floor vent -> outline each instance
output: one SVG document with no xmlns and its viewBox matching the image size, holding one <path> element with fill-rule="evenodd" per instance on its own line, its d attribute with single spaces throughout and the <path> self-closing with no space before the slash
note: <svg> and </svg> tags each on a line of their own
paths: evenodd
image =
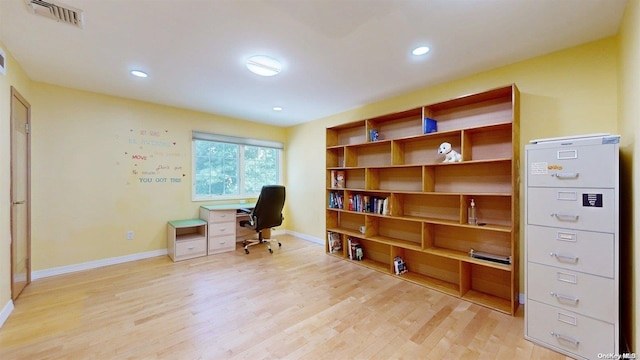
<svg viewBox="0 0 640 360">
<path fill-rule="evenodd" d="M 83 27 L 83 11 L 69 6 L 38 0 L 26 0 L 28 7 L 33 14 L 40 15 L 54 20 L 81 28 Z"/>
</svg>

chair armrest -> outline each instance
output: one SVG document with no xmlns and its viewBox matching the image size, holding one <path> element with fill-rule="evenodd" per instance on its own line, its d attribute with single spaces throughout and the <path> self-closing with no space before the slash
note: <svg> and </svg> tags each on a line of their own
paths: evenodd
<svg viewBox="0 0 640 360">
<path fill-rule="evenodd" d="M 238 209 L 238 212 L 246 213 L 247 214 L 251 214 L 252 212 L 252 210 L 251 209 L 241 208 L 242 209 Z"/>
</svg>

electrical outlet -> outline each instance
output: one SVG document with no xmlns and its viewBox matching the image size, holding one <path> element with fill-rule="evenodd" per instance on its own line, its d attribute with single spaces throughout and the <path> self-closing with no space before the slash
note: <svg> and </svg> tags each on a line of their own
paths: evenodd
<svg viewBox="0 0 640 360">
<path fill-rule="evenodd" d="M 134 237 L 134 232 L 132 230 L 128 230 L 130 231 L 127 231 L 126 236 L 127 240 L 132 240 Z"/>
</svg>

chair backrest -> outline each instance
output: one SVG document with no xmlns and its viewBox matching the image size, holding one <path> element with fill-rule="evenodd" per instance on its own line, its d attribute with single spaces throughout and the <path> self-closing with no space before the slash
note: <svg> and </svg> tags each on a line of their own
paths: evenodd
<svg viewBox="0 0 640 360">
<path fill-rule="evenodd" d="M 255 223 L 255 229 L 258 231 L 264 229 L 281 225 L 283 220 L 282 211 L 285 200 L 285 187 L 280 185 L 267 185 L 262 187 L 261 192 L 252 213 Z"/>
</svg>

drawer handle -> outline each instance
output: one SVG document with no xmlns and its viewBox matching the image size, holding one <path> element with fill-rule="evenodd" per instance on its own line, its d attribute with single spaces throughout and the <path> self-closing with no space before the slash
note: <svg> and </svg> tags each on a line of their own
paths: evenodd
<svg viewBox="0 0 640 360">
<path fill-rule="evenodd" d="M 579 259 L 579 257 L 575 256 L 565 255 L 552 252 L 550 254 L 551 257 L 555 257 L 558 261 L 562 262 L 571 263 L 577 263 Z"/>
<path fill-rule="evenodd" d="M 220 241 L 219 243 L 221 244 L 225 244 L 227 242 L 225 241 Z"/>
<path fill-rule="evenodd" d="M 226 231 L 226 228 L 220 228 L 219 231 L 222 232 Z"/>
<path fill-rule="evenodd" d="M 190 246 L 189 245 L 188 250 L 192 250 L 196 247 L 193 246 Z"/>
<path fill-rule="evenodd" d="M 579 217 L 579 215 L 564 214 L 556 213 L 552 213 L 551 216 L 556 218 L 561 221 L 577 221 Z"/>
<path fill-rule="evenodd" d="M 556 297 L 558 300 L 562 300 L 575 303 L 576 305 L 579 301 L 579 298 L 566 295 L 553 292 L 550 292 L 550 295 Z"/>
<path fill-rule="evenodd" d="M 573 344 L 573 345 L 578 346 L 580 342 L 577 340 L 571 337 L 554 332 L 549 333 L 556 338 Z"/>
<path fill-rule="evenodd" d="M 574 172 L 576 173 L 555 173 L 551 175 L 559 179 L 573 179 L 578 178 L 579 174 L 580 173 Z"/>
</svg>

